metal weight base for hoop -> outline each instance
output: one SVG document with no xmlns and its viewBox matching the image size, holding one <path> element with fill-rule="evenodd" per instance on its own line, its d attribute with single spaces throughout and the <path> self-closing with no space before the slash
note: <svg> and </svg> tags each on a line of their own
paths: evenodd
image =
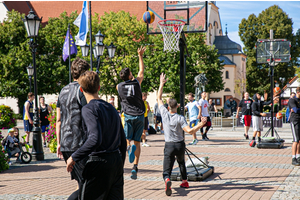
<svg viewBox="0 0 300 200">
<path fill-rule="evenodd" d="M 274 137 L 268 137 L 268 136 L 271 132 L 272 128 L 271 127 L 261 139 L 261 142 L 258 142 L 256 146 L 258 147 L 256 148 L 273 149 L 279 149 L 283 147 L 284 145 L 285 140 L 281 139 L 278 134 L 276 130 L 274 128 L 275 135 L 276 133 L 276 138 Z"/>
<path fill-rule="evenodd" d="M 192 167 L 188 167 L 186 168 L 187 172 L 187 180 L 190 181 L 203 181 L 214 173 L 214 168 L 213 166 L 209 166 L 206 164 L 194 154 L 189 150 L 186 147 L 186 153 L 191 161 L 192 165 L 193 165 Z M 172 169 L 171 178 L 170 176 L 171 181 L 180 181 L 182 180 L 179 167 Z M 191 159 L 190 155 L 192 155 L 200 161 L 203 165 L 203 167 L 201 167 L 195 166 L 195 165 Z M 220 176 L 219 178 L 221 179 Z"/>
</svg>

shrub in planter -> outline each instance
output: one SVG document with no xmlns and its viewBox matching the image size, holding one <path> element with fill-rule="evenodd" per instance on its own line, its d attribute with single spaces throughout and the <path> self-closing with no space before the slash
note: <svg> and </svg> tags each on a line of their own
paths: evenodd
<svg viewBox="0 0 300 200">
<path fill-rule="evenodd" d="M 50 152 L 55 153 L 56 153 L 57 144 L 56 133 L 56 104 L 53 103 L 53 104 L 48 105 L 51 106 L 53 110 L 53 112 L 48 115 L 49 124 L 49 128 L 47 133 L 46 134 L 46 139 L 49 144 L 49 146 Z"/>
<path fill-rule="evenodd" d="M 8 160 L 8 158 L 5 153 L 4 148 L 3 148 L 1 143 L 3 139 L 3 137 L 1 131 L 0 132 L 0 172 L 4 171 L 5 170 L 9 169 L 9 166 L 7 162 Z"/>
<path fill-rule="evenodd" d="M 8 106 L 4 105 L 0 105 L 0 128 L 3 129 L 8 129 L 13 127 L 16 126 L 16 119 L 15 121 L 13 110 Z"/>
</svg>

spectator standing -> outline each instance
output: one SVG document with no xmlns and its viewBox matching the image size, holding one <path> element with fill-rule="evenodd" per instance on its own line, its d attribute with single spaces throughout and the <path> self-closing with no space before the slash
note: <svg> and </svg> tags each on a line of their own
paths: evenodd
<svg viewBox="0 0 300 200">
<path fill-rule="evenodd" d="M 150 147 L 150 145 L 146 143 L 146 131 L 148 131 L 148 123 L 149 125 L 148 116 L 149 111 L 150 113 L 150 108 L 149 103 L 145 100 L 147 100 L 147 93 L 143 92 L 142 94 L 142 98 L 144 102 L 145 107 L 144 120 L 144 128 L 143 133 L 141 138 L 142 140 L 142 146 L 145 147 Z"/>
<path fill-rule="evenodd" d="M 189 114 L 189 118 L 190 124 L 189 123 L 190 128 L 192 128 L 198 124 L 198 119 L 197 119 L 199 111 L 198 107 L 196 106 L 198 105 L 197 101 L 194 100 L 194 94 L 190 92 L 188 96 L 189 102 L 185 107 L 185 109 L 187 109 Z M 193 141 L 188 145 L 196 145 L 198 142 L 196 134 L 196 132 L 192 134 L 193 138 Z"/>
<path fill-rule="evenodd" d="M 84 105 L 86 105 L 86 100 L 83 94 L 80 90 L 80 87 L 77 81 L 81 74 L 90 69 L 89 63 L 88 65 L 87 61 L 77 58 L 72 62 L 71 70 L 71 74 L 74 80 L 74 81 L 65 86 L 61 91 L 57 103 L 57 119 L 56 123 L 57 145 L 57 155 L 58 157 L 67 161 L 70 156 L 78 149 L 82 146 L 85 140 L 85 133 L 83 132 L 82 123 L 81 110 Z M 78 187 L 81 187 L 82 181 L 82 172 L 85 165 L 84 160 L 80 162 L 76 162 L 73 169 L 71 173 L 71 179 L 75 179 L 78 183 Z"/>
<path fill-rule="evenodd" d="M 206 99 L 206 92 L 202 92 L 201 97 L 202 98 L 198 101 L 198 105 L 197 106 L 199 110 L 199 113 L 197 118 L 201 121 L 201 117 L 207 117 L 207 121 L 205 125 L 206 127 L 206 129 L 204 133 L 203 131 L 203 127 L 201 127 L 200 131 L 202 136 L 202 140 L 209 140 L 208 136 L 207 138 L 207 133 L 211 126 L 211 122 L 208 110 L 208 105 L 209 105 L 207 100 Z"/>
<path fill-rule="evenodd" d="M 24 130 L 27 135 L 26 136 L 26 141 L 29 146 L 29 138 L 31 130 L 32 132 L 33 124 L 33 101 L 35 97 L 33 93 L 31 92 L 29 92 L 28 95 L 28 100 L 24 103 L 23 114 Z"/>
<path fill-rule="evenodd" d="M 297 87 L 296 90 L 296 98 L 290 98 L 288 104 L 288 106 L 291 112 L 290 113 L 290 117 L 289 122 L 290 120 L 291 129 L 293 137 L 292 152 L 292 165 L 299 166 L 300 164 L 300 87 Z"/>
<path fill-rule="evenodd" d="M 48 133 L 49 122 L 48 117 L 49 113 L 53 112 L 52 111 L 52 107 L 47 104 L 45 104 L 45 99 L 42 95 L 39 99 L 40 105 L 39 111 L 40 115 L 41 125 L 41 132 L 44 145 L 45 148 L 46 146 L 45 134 L 46 130 Z"/>
<path fill-rule="evenodd" d="M 155 106 L 154 107 L 154 117 L 155 125 L 155 129 L 158 133 L 159 129 L 158 131 L 158 126 L 159 122 L 161 124 L 160 129 L 162 132 L 163 130 L 163 125 L 161 115 L 158 107 L 158 103 L 156 102 Z M 155 100 L 157 101 L 157 99 Z"/>
<path fill-rule="evenodd" d="M 243 119 L 245 133 L 244 134 L 245 139 L 249 139 L 248 132 L 250 128 L 252 116 L 252 105 L 253 101 L 249 98 L 249 93 L 247 92 L 244 93 L 244 97 L 240 102 L 237 110 L 236 117 L 238 119 L 239 119 L 239 115 L 240 109 L 242 112 L 242 121 Z"/>
<path fill-rule="evenodd" d="M 67 171 L 69 172 L 73 171 L 74 165 L 87 157 L 88 159 L 83 172 L 84 183 L 82 187 L 71 195 L 68 199 L 77 199 L 78 196 L 83 197 L 80 199 L 94 200 L 99 199 L 113 199 L 120 200 L 124 199 L 124 194 L 123 190 L 124 182 L 123 173 L 126 154 L 126 141 L 124 132 L 119 115 L 114 107 L 107 102 L 102 100 L 97 96 L 100 89 L 100 80 L 98 75 L 96 72 L 88 71 L 79 77 L 80 88 L 81 87 L 88 104 L 82 108 L 83 127 L 87 135 L 87 139 L 82 146 L 73 153 L 67 160 Z"/>
</svg>

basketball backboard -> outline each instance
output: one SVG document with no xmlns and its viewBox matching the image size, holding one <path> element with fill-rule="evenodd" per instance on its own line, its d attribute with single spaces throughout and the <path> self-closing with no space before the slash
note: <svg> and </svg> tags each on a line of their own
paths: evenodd
<svg viewBox="0 0 300 200">
<path fill-rule="evenodd" d="M 182 32 L 186 33 L 205 32 L 207 31 L 207 24 L 208 14 L 207 5 L 208 5 L 207 1 L 147 1 L 147 10 L 152 11 L 155 15 L 155 19 L 153 23 L 147 25 L 147 34 L 161 34 L 161 31 L 158 25 L 158 22 L 165 19 L 178 19 L 183 21 L 186 23 L 184 27 Z"/>
<path fill-rule="evenodd" d="M 263 39 L 265 40 L 259 40 L 256 44 L 256 59 L 257 63 L 261 64 L 266 63 L 270 63 L 271 53 L 275 63 L 286 62 L 290 62 L 291 57 L 290 52 L 290 46 L 291 46 L 290 42 L 285 39 L 277 39 L 273 40 L 267 39 Z"/>
</svg>

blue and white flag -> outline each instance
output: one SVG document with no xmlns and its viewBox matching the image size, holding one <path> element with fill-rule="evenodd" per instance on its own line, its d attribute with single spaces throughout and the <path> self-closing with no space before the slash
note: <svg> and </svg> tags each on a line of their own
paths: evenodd
<svg viewBox="0 0 300 200">
<path fill-rule="evenodd" d="M 66 59 L 70 56 L 68 55 L 77 54 L 77 48 L 75 44 L 74 43 L 73 37 L 72 36 L 69 32 L 69 30 L 68 28 L 67 34 L 65 38 L 64 46 L 63 47 L 63 60 L 66 61 Z M 70 36 L 70 49 L 71 53 L 69 53 L 69 34 Z"/>
<path fill-rule="evenodd" d="M 77 45 L 84 45 L 86 44 L 86 40 L 88 31 L 88 14 L 87 3 L 85 0 L 83 3 L 83 7 L 81 12 L 74 22 L 73 24 L 79 27 L 79 31 L 77 35 L 75 37 L 76 42 L 74 43 Z"/>
</svg>

